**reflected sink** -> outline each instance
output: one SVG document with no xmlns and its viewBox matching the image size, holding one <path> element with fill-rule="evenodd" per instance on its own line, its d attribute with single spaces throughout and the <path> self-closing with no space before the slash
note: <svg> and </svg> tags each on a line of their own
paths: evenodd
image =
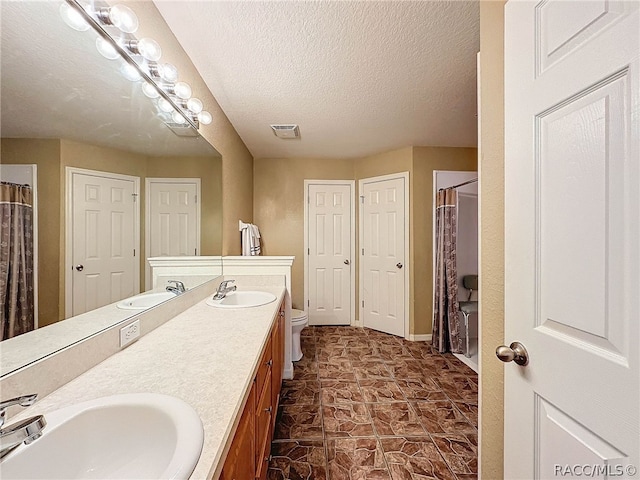
<svg viewBox="0 0 640 480">
<path fill-rule="evenodd" d="M 135 296 L 122 300 L 116 304 L 116 307 L 125 310 L 145 310 L 177 296 L 171 292 L 158 292 L 156 293 L 148 293 Z"/>
<path fill-rule="evenodd" d="M 5 457 L 0 465 L 0 473 L 3 480 L 22 479 L 187 479 L 193 471 L 201 453 L 203 442 L 203 428 L 199 417 L 193 408 L 182 400 L 166 395 L 144 393 L 109 396 L 74 405 L 44 415 L 47 423 L 42 436 L 29 445 L 22 445 Z"/>
<path fill-rule="evenodd" d="M 228 294 L 221 300 L 214 300 L 213 298 L 209 298 L 205 303 L 208 305 L 220 308 L 242 308 L 255 307 L 265 305 L 275 301 L 277 297 L 271 293 L 260 291 L 235 291 Z"/>
</svg>

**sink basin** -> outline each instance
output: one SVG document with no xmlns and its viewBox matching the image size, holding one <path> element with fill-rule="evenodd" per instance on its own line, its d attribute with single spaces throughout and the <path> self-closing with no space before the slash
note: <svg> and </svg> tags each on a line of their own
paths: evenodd
<svg viewBox="0 0 640 480">
<path fill-rule="evenodd" d="M 122 300 L 116 304 L 117 308 L 128 310 L 145 310 L 177 296 L 171 292 L 158 292 L 156 293 L 145 293 Z"/>
<path fill-rule="evenodd" d="M 221 300 L 213 300 L 213 298 L 209 298 L 206 302 L 208 305 L 220 308 L 242 308 L 255 307 L 265 305 L 275 301 L 277 297 L 271 293 L 260 291 L 236 291 L 228 294 Z"/>
<path fill-rule="evenodd" d="M 181 400 L 170 396 L 146 393 L 109 396 L 74 405 L 44 415 L 47 423 L 42 436 L 29 445 L 22 445 L 5 457 L 0 465 L 0 473 L 3 480 L 22 479 L 187 479 L 193 471 L 201 453 L 203 442 L 203 428 L 199 417 L 192 407 Z"/>
</svg>

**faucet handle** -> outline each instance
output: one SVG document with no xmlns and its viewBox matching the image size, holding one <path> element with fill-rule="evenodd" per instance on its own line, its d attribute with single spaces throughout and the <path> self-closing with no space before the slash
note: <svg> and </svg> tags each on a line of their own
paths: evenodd
<svg viewBox="0 0 640 480">
<path fill-rule="evenodd" d="M 33 405 L 37 398 L 37 394 L 28 394 L 0 402 L 0 427 L 4 424 L 6 412 L 7 409 L 12 406 L 19 405 L 23 407 L 27 407 Z"/>
<path fill-rule="evenodd" d="M 171 284 L 171 283 L 175 284 L 175 286 L 180 292 L 184 292 L 186 291 L 184 283 L 181 281 L 172 280 L 168 280 L 167 283 Z"/>
<path fill-rule="evenodd" d="M 234 283 L 235 283 L 235 280 L 233 279 L 228 279 L 230 280 L 226 280 L 222 281 L 219 288 L 223 289 L 227 288 L 229 284 Z"/>
</svg>

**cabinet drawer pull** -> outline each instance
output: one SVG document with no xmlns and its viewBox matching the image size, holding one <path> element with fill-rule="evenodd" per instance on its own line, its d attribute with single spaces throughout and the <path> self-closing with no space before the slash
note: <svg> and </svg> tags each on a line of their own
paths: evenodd
<svg viewBox="0 0 640 480">
<path fill-rule="evenodd" d="M 273 360 L 271 359 L 264 364 L 267 366 L 272 366 L 273 362 Z"/>
<path fill-rule="evenodd" d="M 265 412 L 271 412 L 272 410 L 272 406 L 268 406 L 270 407 L 264 409 Z"/>
<path fill-rule="evenodd" d="M 268 455 L 270 456 L 265 456 L 264 461 L 266 462 L 270 462 L 272 458 L 272 455 Z"/>
</svg>

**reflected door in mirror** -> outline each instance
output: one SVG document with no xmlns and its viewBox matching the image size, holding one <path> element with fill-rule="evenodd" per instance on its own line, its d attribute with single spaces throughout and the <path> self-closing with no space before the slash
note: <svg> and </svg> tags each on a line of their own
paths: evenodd
<svg viewBox="0 0 640 480">
<path fill-rule="evenodd" d="M 136 178 L 100 172 L 81 173 L 77 171 L 72 174 L 72 265 L 66 267 L 71 269 L 72 283 L 72 312 L 67 312 L 67 316 L 78 315 L 133 295 L 139 290 L 137 284 L 136 233 L 138 229 L 136 222 L 136 199 L 137 191 Z"/>
</svg>

